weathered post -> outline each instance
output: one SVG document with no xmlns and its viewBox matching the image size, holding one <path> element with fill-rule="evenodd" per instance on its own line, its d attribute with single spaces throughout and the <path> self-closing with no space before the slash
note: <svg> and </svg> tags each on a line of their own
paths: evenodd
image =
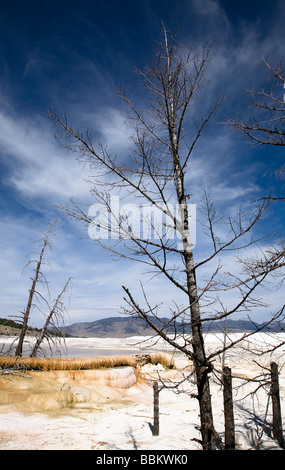
<svg viewBox="0 0 285 470">
<path fill-rule="evenodd" d="M 223 369 L 223 391 L 224 411 L 225 433 L 225 450 L 235 450 L 235 439 L 234 418 L 233 404 L 232 391 L 232 380 L 231 369 L 226 366 Z"/>
<path fill-rule="evenodd" d="M 280 400 L 279 388 L 278 371 L 278 366 L 275 362 L 271 362 L 271 387 L 270 391 L 272 402 L 273 426 L 273 437 L 278 443 L 281 448 L 285 449 L 284 443 L 282 425 L 281 409 Z"/>
<path fill-rule="evenodd" d="M 155 436 L 159 435 L 159 394 L 158 383 L 156 380 L 153 385 L 153 398 L 154 412 L 153 431 L 153 435 Z"/>
</svg>

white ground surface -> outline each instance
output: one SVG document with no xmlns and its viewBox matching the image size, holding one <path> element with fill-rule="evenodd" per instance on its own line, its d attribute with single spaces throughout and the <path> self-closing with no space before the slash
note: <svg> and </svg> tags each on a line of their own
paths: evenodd
<svg viewBox="0 0 285 470">
<path fill-rule="evenodd" d="M 195 391 L 194 385 L 187 381 L 184 386 L 186 393 L 177 394 L 166 388 L 160 392 L 160 436 L 153 436 L 151 429 L 153 421 L 153 396 L 152 387 L 141 381 L 122 391 L 121 386 L 116 390 L 107 387 L 100 389 L 100 399 L 91 402 L 83 399 L 68 407 L 36 411 L 32 411 L 23 404 L 9 403 L 0 404 L 0 450 L 117 450 L 188 450 L 201 448 L 193 438 L 199 439 L 199 433 L 196 428 L 199 424 L 198 401 L 189 395 Z M 268 428 L 271 422 L 271 407 L 266 390 L 262 389 L 253 397 L 248 394 L 256 388 L 257 383 L 246 383 L 240 379 L 233 379 L 233 385 L 240 387 L 234 391 L 235 410 L 235 424 L 237 435 L 237 444 L 240 449 L 278 449 Z M 285 376 L 283 368 L 284 347 L 273 353 L 253 358 L 251 351 L 257 347 L 267 349 L 279 340 L 281 336 L 258 334 L 252 343 L 243 345 L 227 354 L 226 362 L 232 369 L 232 374 L 250 378 L 261 373 L 264 367 L 269 367 L 271 359 L 276 361 L 281 371 L 279 379 L 283 422 L 283 429 L 285 429 Z M 82 357 L 82 350 L 89 350 L 91 355 L 95 355 L 97 350 L 108 352 L 124 350 L 140 348 L 142 353 L 154 350 L 167 351 L 167 347 L 162 343 L 151 345 L 151 338 L 144 344 L 145 350 L 138 346 L 138 337 L 122 339 L 79 338 L 67 340 L 67 350 L 72 351 L 71 355 Z M 222 390 L 214 376 L 211 380 L 211 388 L 215 425 L 218 432 L 223 433 L 224 425 Z M 174 371 L 163 372 L 161 367 L 147 366 L 142 367 L 141 374 L 151 374 L 154 379 L 160 374 L 164 377 L 173 377 Z M 206 339 L 207 349 L 213 350 L 221 346 L 222 335 L 209 334 Z M 11 338 L 0 337 L 0 342 L 11 341 Z M 230 339 L 236 339 L 236 334 Z M 250 347 L 245 351 L 244 346 Z M 280 339 L 285 340 L 285 335 Z"/>
</svg>

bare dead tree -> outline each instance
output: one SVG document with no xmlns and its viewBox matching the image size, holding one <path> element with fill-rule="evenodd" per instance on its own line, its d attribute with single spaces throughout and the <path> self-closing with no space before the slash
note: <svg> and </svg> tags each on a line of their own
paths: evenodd
<svg viewBox="0 0 285 470">
<path fill-rule="evenodd" d="M 91 191 L 97 205 L 87 213 L 72 200 L 65 206 L 60 206 L 64 213 L 87 226 L 91 237 L 102 247 L 118 257 L 144 263 L 154 276 L 161 275 L 185 297 L 184 305 L 169 308 L 169 321 L 161 321 L 161 308 L 165 317 L 165 306 L 161 304 L 152 305 L 142 284 L 142 298 L 138 301 L 129 288 L 124 286 L 125 312 L 143 318 L 156 334 L 193 361 L 197 391 L 195 397 L 199 400 L 201 443 L 203 449 L 221 448 L 219 436 L 215 432 L 209 378 L 213 370 L 213 361 L 215 357 L 235 345 L 234 341 L 225 342 L 219 351 L 210 353 L 206 351 L 203 333 L 203 322 L 224 320 L 234 313 L 249 312 L 264 303 L 254 292 L 284 265 L 284 255 L 278 262 L 263 263 L 268 253 L 261 249 L 257 262 L 260 268 L 256 271 L 250 269 L 241 254 L 263 240 L 253 237 L 252 229 L 262 221 L 271 201 L 262 201 L 254 205 L 250 215 L 240 210 L 235 220 L 229 218 L 222 237 L 217 233 L 216 224 L 222 220 L 217 216 L 207 194 L 204 204 L 205 227 L 212 243 L 211 252 L 203 259 L 195 262 L 193 250 L 193 234 L 189 216 L 190 190 L 186 177 L 191 168 L 191 157 L 202 134 L 222 103 L 224 98 L 218 100 L 202 114 L 197 114 L 197 102 L 204 84 L 207 65 L 211 58 L 211 46 L 205 44 L 199 53 L 191 51 L 186 55 L 180 47 L 177 38 L 169 35 L 163 25 L 163 42 L 156 48 L 154 62 L 137 73 L 143 81 L 150 96 L 148 111 L 140 111 L 121 89 L 119 95 L 130 111 L 129 121 L 134 129 L 131 153 L 123 158 L 112 155 L 103 145 L 95 143 L 90 133 L 74 129 L 69 123 L 67 116 L 61 118 L 53 110 L 48 113 L 59 130 L 60 136 L 66 138 L 66 148 L 79 153 L 81 162 L 90 165 L 91 173 L 90 179 Z M 223 269 L 220 259 L 231 252 L 238 256 L 236 273 L 230 273 Z M 123 212 L 118 212 L 112 203 L 112 196 L 122 198 L 129 203 Z M 215 264 L 212 274 L 204 280 L 198 278 L 200 268 Z M 151 218 L 149 211 L 143 212 L 146 207 L 160 214 L 159 223 Z M 136 211 L 133 202 L 140 203 L 141 210 L 138 219 L 129 214 Z M 138 222 L 142 217 L 146 230 L 138 230 Z M 222 298 L 231 293 L 231 304 Z M 101 216 L 97 218 L 98 209 L 103 207 Z"/>
<path fill-rule="evenodd" d="M 50 239 L 52 233 L 53 225 L 50 225 L 47 232 L 44 236 L 42 242 L 42 247 L 38 259 L 31 261 L 27 264 L 36 263 L 35 274 L 32 279 L 32 283 L 31 287 L 29 291 L 29 295 L 27 305 L 22 317 L 22 327 L 17 344 L 15 355 L 18 356 L 22 356 L 23 350 L 24 339 L 26 335 L 28 327 L 28 323 L 35 296 L 38 294 L 37 289 L 37 284 L 42 281 L 46 282 L 45 276 L 42 274 L 41 268 L 43 263 L 46 250 L 52 246 Z"/>
<path fill-rule="evenodd" d="M 58 327 L 60 321 L 60 327 L 64 321 L 64 312 L 65 308 L 64 304 L 61 299 L 66 292 L 71 279 L 69 278 L 64 287 L 57 297 L 52 308 L 51 309 L 49 314 L 47 315 L 45 323 L 41 330 L 40 334 L 37 338 L 36 342 L 31 353 L 31 357 L 36 357 L 40 349 L 42 343 L 46 338 L 51 351 L 53 346 L 55 345 L 57 336 L 55 336 L 55 333 L 59 333 L 61 338 L 62 335 L 59 326 Z"/>
<path fill-rule="evenodd" d="M 31 264 L 35 264 L 34 275 L 31 279 L 32 283 L 29 293 L 26 309 L 22 313 L 22 326 L 19 337 L 16 341 L 15 356 L 22 356 L 24 341 L 27 334 L 28 324 L 33 307 L 36 307 L 41 310 L 40 305 L 44 303 L 44 310 L 48 310 L 45 323 L 41 330 L 31 353 L 31 357 L 35 357 L 41 349 L 42 342 L 45 338 L 51 351 L 58 338 L 63 337 L 58 325 L 64 321 L 65 307 L 62 298 L 66 292 L 71 279 L 69 278 L 64 287 L 57 297 L 51 308 L 49 298 L 50 294 L 49 289 L 49 284 L 43 270 L 43 266 L 47 264 L 46 257 L 46 253 L 48 249 L 52 249 L 52 244 L 51 239 L 55 224 L 49 224 L 49 228 L 40 241 L 41 247 L 38 258 L 30 260 L 26 266 L 30 266 Z M 39 289 L 39 285 L 44 285 L 47 292 L 45 293 Z"/>
</svg>

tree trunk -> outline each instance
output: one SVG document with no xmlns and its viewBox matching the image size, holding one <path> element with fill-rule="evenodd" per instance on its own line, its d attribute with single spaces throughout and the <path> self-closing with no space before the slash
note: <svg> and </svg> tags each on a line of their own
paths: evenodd
<svg viewBox="0 0 285 470">
<path fill-rule="evenodd" d="M 187 282 L 189 294 L 192 331 L 192 342 L 194 358 L 194 365 L 195 369 L 198 393 L 197 396 L 199 402 L 200 414 L 201 428 L 202 446 L 204 450 L 213 450 L 216 448 L 211 399 L 209 379 L 208 375 L 211 371 L 211 366 L 206 361 L 206 357 L 202 332 L 202 328 L 196 283 L 196 278 L 194 270 L 194 266 L 192 252 L 190 253 L 186 253 L 185 258 L 186 262 Z"/>
<path fill-rule="evenodd" d="M 152 433 L 154 436 L 158 436 L 159 434 L 159 394 L 158 383 L 156 380 L 153 385 L 153 407 L 154 412 L 153 429 Z"/>
<path fill-rule="evenodd" d="M 273 436 L 276 440 L 281 448 L 284 448 L 284 443 L 282 425 L 281 409 L 280 400 L 279 388 L 278 373 L 278 365 L 272 361 L 271 366 L 271 394 L 272 402 L 273 424 Z"/>
<path fill-rule="evenodd" d="M 235 440 L 234 417 L 233 407 L 232 386 L 232 382 L 231 369 L 225 366 L 223 369 L 223 393 L 224 409 L 225 431 L 225 450 L 235 450 Z"/>
<path fill-rule="evenodd" d="M 180 202 L 182 223 L 183 254 L 185 263 L 191 320 L 192 334 L 192 343 L 194 358 L 194 363 L 198 392 L 197 396 L 199 403 L 200 413 L 201 429 L 202 445 L 204 450 L 212 450 L 216 449 L 216 439 L 215 435 L 211 399 L 209 379 L 209 374 L 211 371 L 211 364 L 207 363 L 203 336 L 199 302 L 192 247 L 190 240 L 188 217 L 188 210 L 184 190 L 183 171 L 180 169 L 179 181 L 177 187 L 178 198 Z"/>
<path fill-rule="evenodd" d="M 174 160 L 176 171 L 176 188 L 178 200 L 180 204 L 181 224 L 180 228 L 183 245 L 183 255 L 186 269 L 187 283 L 191 321 L 192 333 L 192 343 L 194 358 L 194 364 L 196 376 L 200 414 L 201 428 L 202 446 L 204 450 L 214 450 L 216 447 L 210 389 L 209 379 L 208 375 L 211 371 L 211 365 L 207 363 L 203 336 L 198 293 L 192 247 L 190 238 L 188 218 L 188 210 L 186 197 L 184 189 L 184 177 L 183 172 L 180 166 L 179 158 L 177 155 Z"/>
</svg>

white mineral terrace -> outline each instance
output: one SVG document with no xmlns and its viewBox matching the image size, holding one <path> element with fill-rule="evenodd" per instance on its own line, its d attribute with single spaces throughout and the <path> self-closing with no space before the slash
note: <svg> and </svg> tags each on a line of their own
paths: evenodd
<svg viewBox="0 0 285 470">
<path fill-rule="evenodd" d="M 69 370 L 28 370 L 8 376 L 2 374 L 0 381 L 0 450 L 17 449 L 97 449 L 104 450 L 145 449 L 165 450 L 200 449 L 199 445 L 193 438 L 199 439 L 199 413 L 197 399 L 190 397 L 195 391 L 191 362 L 181 355 L 173 355 L 173 351 L 163 342 L 148 338 L 131 337 L 122 339 L 106 338 L 66 338 L 65 361 L 74 360 L 74 368 Z M 285 341 L 285 334 L 266 335 L 261 333 L 239 345 L 225 355 L 225 362 L 233 371 L 235 425 L 238 448 L 279 449 L 265 423 L 271 423 L 271 406 L 268 400 L 268 389 L 260 388 L 258 394 L 250 395 L 258 384 L 241 379 L 254 377 L 270 366 L 272 359 L 278 363 L 280 372 L 279 378 L 283 425 L 285 429 L 285 376 L 283 368 L 284 347 L 269 354 L 253 356 L 253 352 L 271 349 L 280 340 Z M 154 354 L 159 350 L 172 364 L 171 369 L 161 364 L 141 363 L 123 366 L 81 370 L 77 367 L 80 361 L 98 356 L 124 355 L 128 353 L 130 358 L 135 354 Z M 215 427 L 222 435 L 224 428 L 222 386 L 212 374 L 211 383 Z M 153 421 L 153 395 L 152 384 L 154 380 L 164 381 L 165 387 L 160 393 L 160 434 L 153 437 L 151 429 Z M 212 352 L 222 347 L 223 334 L 210 334 L 205 338 L 208 351 Z M 186 376 L 179 394 L 169 388 Z M 1 336 L 0 342 L 7 347 L 14 338 Z M 215 361 L 215 367 L 220 368 L 222 357 Z M 238 334 L 230 335 L 229 341 L 237 340 Z"/>
</svg>

